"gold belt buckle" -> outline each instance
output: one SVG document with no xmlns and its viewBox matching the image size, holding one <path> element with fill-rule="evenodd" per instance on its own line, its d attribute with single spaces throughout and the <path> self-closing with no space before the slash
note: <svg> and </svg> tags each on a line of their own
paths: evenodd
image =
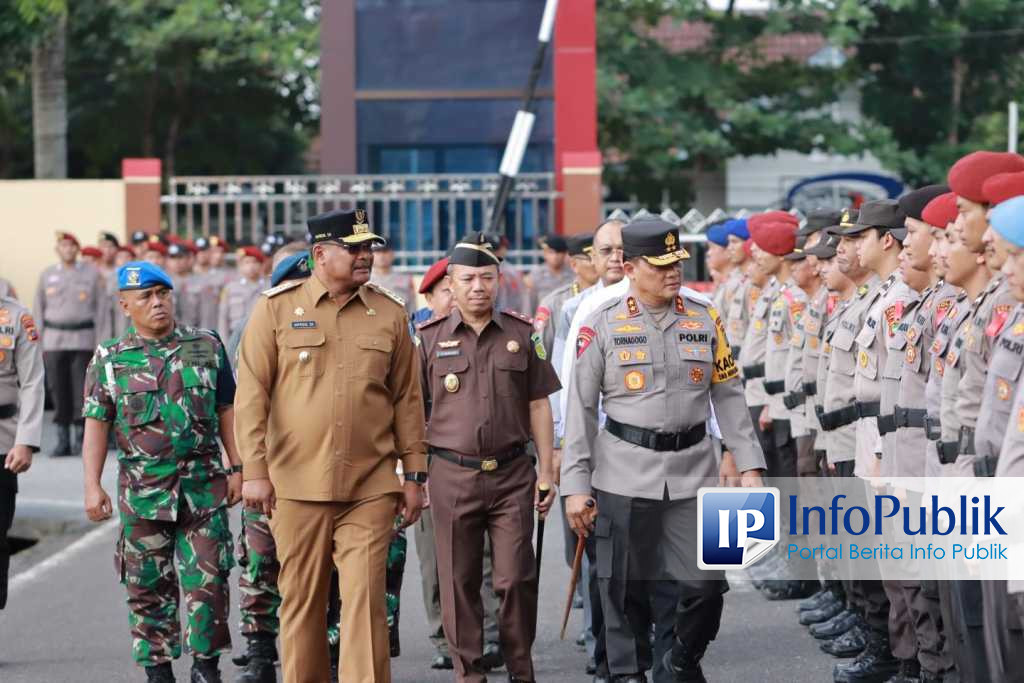
<svg viewBox="0 0 1024 683">
<path fill-rule="evenodd" d="M 481 470 L 485 472 L 490 472 L 495 471 L 498 467 L 498 461 L 492 458 L 482 460 L 481 465 Z"/>
</svg>

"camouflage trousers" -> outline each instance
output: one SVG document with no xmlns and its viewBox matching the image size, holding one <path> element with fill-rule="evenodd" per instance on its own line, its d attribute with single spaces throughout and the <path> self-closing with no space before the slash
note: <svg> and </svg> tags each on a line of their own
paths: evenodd
<svg viewBox="0 0 1024 683">
<path fill-rule="evenodd" d="M 181 622 L 178 605 L 180 589 L 185 595 L 185 641 L 188 652 L 197 658 L 212 658 L 230 650 L 231 643 L 228 625 L 229 603 L 229 575 L 233 564 L 231 535 L 226 507 L 195 513 L 182 502 L 177 521 L 148 520 L 121 512 L 121 532 L 115 556 L 115 569 L 127 590 L 133 659 L 141 666 L 150 666 L 170 661 L 181 656 Z"/>
<path fill-rule="evenodd" d="M 240 629 L 243 634 L 264 633 L 278 634 L 281 597 L 277 584 L 280 566 L 276 554 L 276 547 L 266 516 L 261 512 L 247 508 L 242 510 L 242 527 L 237 550 L 237 560 L 242 569 L 239 581 L 241 622 Z M 395 533 L 388 550 L 385 599 L 387 604 L 387 618 L 392 656 L 397 656 L 400 649 L 399 633 L 400 595 L 405 565 L 407 541 L 404 529 L 399 528 L 400 520 L 396 520 Z M 333 647 L 339 643 L 340 637 L 337 616 L 332 616 L 328 623 L 328 642 Z M 331 595 L 336 599 L 336 586 Z"/>
</svg>

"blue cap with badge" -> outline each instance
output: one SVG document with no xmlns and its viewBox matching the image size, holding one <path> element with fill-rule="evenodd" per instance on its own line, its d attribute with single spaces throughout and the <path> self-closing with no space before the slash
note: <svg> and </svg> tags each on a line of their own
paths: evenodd
<svg viewBox="0 0 1024 683">
<path fill-rule="evenodd" d="M 992 208 L 989 214 L 989 222 L 995 232 L 1016 247 L 1024 247 L 1024 196 L 1017 196 L 1002 202 Z"/>
<path fill-rule="evenodd" d="M 271 286 L 274 287 L 287 280 L 303 279 L 309 276 L 311 271 L 309 261 L 310 254 L 309 251 L 301 251 L 285 258 L 274 268 L 270 278 Z"/>
<path fill-rule="evenodd" d="M 727 230 L 727 221 L 720 221 L 707 228 L 706 233 L 706 237 L 707 241 L 722 247 L 727 247 L 729 234 Z"/>
<path fill-rule="evenodd" d="M 152 263 L 136 261 L 124 264 L 117 271 L 118 285 L 119 291 L 132 290 L 140 290 L 161 285 L 173 290 L 173 283 L 170 277 L 160 268 Z"/>
</svg>

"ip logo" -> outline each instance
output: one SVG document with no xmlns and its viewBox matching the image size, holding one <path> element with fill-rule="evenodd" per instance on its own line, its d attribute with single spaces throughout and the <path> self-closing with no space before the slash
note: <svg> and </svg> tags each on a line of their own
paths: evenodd
<svg viewBox="0 0 1024 683">
<path fill-rule="evenodd" d="M 698 567 L 712 570 L 745 568 L 755 563 L 776 545 L 779 539 L 779 491 L 775 488 L 718 488 L 704 487 L 698 493 Z"/>
</svg>

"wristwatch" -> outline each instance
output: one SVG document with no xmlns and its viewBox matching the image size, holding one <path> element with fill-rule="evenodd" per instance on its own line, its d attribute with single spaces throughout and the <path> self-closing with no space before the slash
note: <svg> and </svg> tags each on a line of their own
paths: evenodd
<svg viewBox="0 0 1024 683">
<path fill-rule="evenodd" d="M 426 484 L 428 476 L 426 472 L 419 471 L 421 472 L 404 472 L 404 478 L 405 482 L 411 482 L 420 485 Z"/>
<path fill-rule="evenodd" d="M 229 474 L 242 473 L 244 467 L 240 464 L 238 465 L 234 465 L 227 469 Z"/>
</svg>

